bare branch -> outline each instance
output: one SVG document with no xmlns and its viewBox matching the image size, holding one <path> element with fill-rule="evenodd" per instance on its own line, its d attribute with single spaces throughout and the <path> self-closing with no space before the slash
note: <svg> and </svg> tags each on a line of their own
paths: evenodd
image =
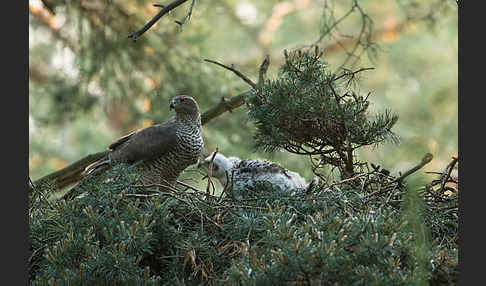
<svg viewBox="0 0 486 286">
<path fill-rule="evenodd" d="M 410 169 L 404 173 L 398 178 L 391 182 L 393 183 L 397 182 L 401 182 L 404 178 L 414 173 L 423 167 L 427 164 L 433 159 L 433 155 L 429 153 L 425 154 L 420 163 L 416 166 Z"/>
<path fill-rule="evenodd" d="M 321 33 L 320 37 L 315 41 L 313 45 L 316 45 L 320 43 L 323 39 L 326 36 L 330 33 L 345 19 L 353 12 L 356 6 L 356 2 L 355 4 L 351 6 L 351 7 L 344 15 L 334 22 L 331 26 L 328 27 L 327 26 L 325 31 Z"/>
<path fill-rule="evenodd" d="M 228 111 L 232 113 L 232 110 L 237 108 L 244 104 L 245 98 L 252 94 L 252 91 L 247 91 L 242 93 L 230 98 L 231 99 L 226 99 L 223 97 L 220 103 L 208 110 L 202 114 L 201 119 L 202 125 L 206 124 L 211 120 Z"/>
<path fill-rule="evenodd" d="M 208 181 L 206 191 L 207 195 L 207 199 L 211 198 L 210 197 L 210 186 L 212 186 L 213 188 L 213 193 L 214 195 L 214 185 L 211 180 L 213 167 L 213 162 L 215 157 L 218 152 L 218 148 L 217 147 L 211 158 L 208 168 L 208 172 L 207 179 Z"/>
<path fill-rule="evenodd" d="M 195 4 L 195 0 L 192 0 L 190 7 L 188 11 L 188 12 L 183 19 L 179 21 L 178 20 L 174 21 L 180 26 L 180 30 L 182 33 L 183 25 L 186 21 L 188 19 L 191 17 L 194 4 Z"/>
<path fill-rule="evenodd" d="M 181 181 L 178 181 L 177 179 L 176 183 L 181 185 L 187 188 L 188 189 L 190 189 L 194 191 L 198 192 L 202 193 L 200 192 L 203 192 L 194 187 Z"/>
<path fill-rule="evenodd" d="M 441 183 L 440 190 L 444 190 L 445 185 L 449 178 L 454 167 L 458 160 L 458 158 L 454 157 L 453 156 L 453 160 L 448 164 L 443 173 L 441 176 Z"/>
<path fill-rule="evenodd" d="M 256 84 L 247 77 L 237 70 L 232 67 L 229 67 L 225 65 L 215 61 L 207 59 L 204 59 L 204 61 L 215 64 L 231 71 L 236 74 L 236 75 L 242 79 L 254 89 L 256 90 L 257 86 Z"/>
<path fill-rule="evenodd" d="M 268 69 L 270 62 L 270 56 L 267 54 L 264 59 L 264 60 L 261 64 L 259 70 L 259 77 L 257 85 L 259 91 L 263 85 L 266 73 Z"/>
<path fill-rule="evenodd" d="M 163 16 L 172 10 L 189 0 L 176 0 L 166 6 L 162 6 L 163 8 L 146 24 L 140 29 L 135 32 L 134 32 L 127 37 L 133 39 L 133 41 L 135 41 L 144 33 L 150 28 Z"/>
</svg>

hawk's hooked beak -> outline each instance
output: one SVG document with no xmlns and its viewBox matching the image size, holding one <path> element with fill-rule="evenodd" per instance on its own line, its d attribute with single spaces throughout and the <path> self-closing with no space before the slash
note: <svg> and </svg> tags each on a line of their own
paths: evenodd
<svg viewBox="0 0 486 286">
<path fill-rule="evenodd" d="M 171 101 L 170 104 L 170 106 L 169 106 L 171 110 L 175 108 L 175 106 L 174 101 Z"/>
</svg>

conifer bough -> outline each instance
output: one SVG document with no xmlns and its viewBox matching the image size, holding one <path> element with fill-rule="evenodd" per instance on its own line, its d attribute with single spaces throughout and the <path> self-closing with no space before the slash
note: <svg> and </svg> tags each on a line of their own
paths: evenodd
<svg viewBox="0 0 486 286">
<path fill-rule="evenodd" d="M 279 77 L 274 80 L 266 80 L 262 86 L 247 99 L 247 105 L 249 109 L 249 117 L 256 125 L 255 145 L 259 149 L 270 152 L 282 149 L 295 154 L 318 156 L 320 164 L 329 164 L 338 168 L 342 177 L 346 178 L 353 175 L 356 162 L 353 153 L 357 148 L 369 145 L 375 145 L 387 140 L 398 142 L 398 138 L 391 130 L 399 117 L 388 110 L 377 114 L 372 119 L 367 113 L 369 95 L 361 95 L 352 90 L 352 85 L 355 81 L 358 73 L 373 68 L 363 68 L 356 71 L 345 70 L 340 76 L 329 71 L 328 66 L 322 59 L 322 52 L 316 48 L 297 50 L 289 53 L 285 51 L 285 62 L 281 68 Z"/>
</svg>

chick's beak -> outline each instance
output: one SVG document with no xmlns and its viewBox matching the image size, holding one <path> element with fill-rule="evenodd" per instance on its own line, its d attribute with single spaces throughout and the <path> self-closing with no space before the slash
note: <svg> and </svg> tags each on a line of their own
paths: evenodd
<svg viewBox="0 0 486 286">
<path fill-rule="evenodd" d="M 170 106 L 169 106 L 171 110 L 175 108 L 175 106 L 174 101 L 171 101 L 170 104 Z"/>
</svg>

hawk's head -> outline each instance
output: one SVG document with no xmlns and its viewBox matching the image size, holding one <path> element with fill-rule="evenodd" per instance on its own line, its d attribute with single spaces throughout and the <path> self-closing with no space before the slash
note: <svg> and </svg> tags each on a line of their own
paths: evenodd
<svg viewBox="0 0 486 286">
<path fill-rule="evenodd" d="M 180 114 L 189 115 L 199 115 L 199 107 L 197 103 L 192 97 L 184 95 L 179 95 L 181 96 L 177 96 L 173 97 L 170 103 L 170 109 L 174 109 L 176 113 Z"/>
</svg>

